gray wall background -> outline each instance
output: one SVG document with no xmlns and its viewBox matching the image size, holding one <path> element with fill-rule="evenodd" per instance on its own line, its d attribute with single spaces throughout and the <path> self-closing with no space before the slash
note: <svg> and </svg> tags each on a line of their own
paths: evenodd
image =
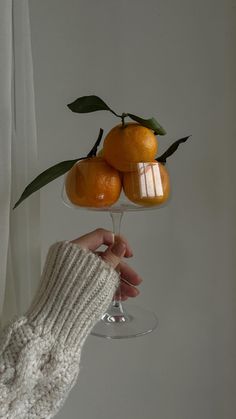
<svg viewBox="0 0 236 419">
<path fill-rule="evenodd" d="M 87 340 L 82 357 L 80 378 L 57 418 L 109 419 L 235 419 L 236 409 L 235 258 L 235 69 L 235 2 L 231 0 L 150 0 L 110 1 L 72 0 L 30 0 L 39 150 L 39 172 L 57 162 L 83 155 L 89 150 L 101 126 L 107 130 L 118 121 L 104 112 L 79 116 L 71 113 L 65 105 L 80 95 L 93 93 L 101 96 L 119 111 L 128 111 L 148 117 L 156 116 L 168 131 L 168 135 L 160 139 L 160 150 L 164 149 L 175 139 L 191 133 L 193 138 L 168 162 L 173 188 L 172 202 L 166 208 L 158 211 L 128 214 L 124 217 L 123 230 L 134 249 L 135 255 L 131 263 L 145 279 L 141 287 L 142 292 L 135 302 L 158 313 L 160 325 L 157 331 L 142 338 L 120 341 L 108 341 L 90 336 Z M 62 178 L 43 188 L 41 195 L 42 239 L 42 263 L 50 244 L 57 240 L 74 238 L 99 226 L 111 228 L 109 214 L 98 214 L 67 209 L 60 201 Z"/>
</svg>

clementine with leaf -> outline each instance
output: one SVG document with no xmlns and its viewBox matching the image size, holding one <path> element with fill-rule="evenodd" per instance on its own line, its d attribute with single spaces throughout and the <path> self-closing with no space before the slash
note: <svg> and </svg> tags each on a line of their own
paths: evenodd
<svg viewBox="0 0 236 419">
<path fill-rule="evenodd" d="M 67 174 L 65 182 L 65 188 L 68 199 L 74 204 L 78 206 L 99 208 L 104 207 L 108 207 L 114 204 L 118 200 L 122 188 L 121 179 L 118 171 L 106 163 L 106 161 L 99 157 L 94 157 L 90 158 L 87 158 L 76 163 Z"/>
<path fill-rule="evenodd" d="M 158 142 L 152 130 L 137 123 L 128 123 L 124 125 L 120 124 L 112 128 L 105 138 L 103 145 L 103 157 L 113 167 L 122 172 L 128 172 L 132 170 L 133 164 L 140 162 L 148 162 L 153 161 L 156 155 L 158 147 Z"/>
</svg>

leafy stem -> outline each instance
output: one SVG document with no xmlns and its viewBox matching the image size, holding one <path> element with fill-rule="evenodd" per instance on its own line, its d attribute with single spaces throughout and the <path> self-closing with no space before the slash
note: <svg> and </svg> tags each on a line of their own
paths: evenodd
<svg viewBox="0 0 236 419">
<path fill-rule="evenodd" d="M 111 113 L 117 117 L 123 118 L 122 117 L 122 115 L 117 114 L 114 110 L 110 109 L 109 109 Z"/>
<path fill-rule="evenodd" d="M 120 115 L 122 122 L 122 126 L 124 129 L 125 125 L 125 117 L 129 116 L 128 115 L 127 113 L 122 113 L 121 117 Z"/>
<path fill-rule="evenodd" d="M 178 140 L 173 143 L 172 144 L 163 154 L 155 159 L 157 161 L 165 165 L 168 157 L 175 153 L 175 152 L 178 148 L 180 144 L 185 142 L 192 136 L 190 135 L 185 137 L 184 137 Z"/>
<path fill-rule="evenodd" d="M 73 112 L 78 113 L 88 113 L 92 112 L 105 110 L 110 112 L 117 117 L 121 118 L 122 122 L 122 126 L 125 127 L 125 123 L 124 118 L 128 117 L 139 124 L 148 128 L 154 131 L 155 135 L 165 135 L 166 133 L 165 129 L 160 125 L 158 121 L 154 118 L 145 119 L 131 113 L 122 113 L 121 115 L 117 113 L 112 109 L 99 97 L 95 95 L 86 96 L 80 97 L 71 103 L 67 105 L 69 109 Z"/>
<path fill-rule="evenodd" d="M 103 134 L 103 132 L 104 132 L 102 128 L 100 128 L 99 134 L 97 139 L 94 145 L 90 151 L 87 155 L 88 159 L 89 157 L 93 157 L 96 156 L 97 152 L 97 149 L 100 144 Z"/>
<path fill-rule="evenodd" d="M 81 160 L 92 157 L 96 156 L 97 150 L 102 138 L 103 134 L 103 129 L 100 128 L 99 134 L 97 139 L 94 145 L 86 157 L 81 157 L 76 159 L 64 161 L 60 162 L 49 168 L 44 171 L 35 178 L 31 183 L 27 185 L 19 199 L 15 204 L 13 208 L 14 209 L 20 205 L 20 203 L 30 196 L 32 194 L 57 178 L 61 176 L 67 172 L 72 168 L 74 164 Z"/>
</svg>

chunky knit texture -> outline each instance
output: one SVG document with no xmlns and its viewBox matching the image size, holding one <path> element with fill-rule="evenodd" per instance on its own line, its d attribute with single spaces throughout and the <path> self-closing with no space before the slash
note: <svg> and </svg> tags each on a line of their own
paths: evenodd
<svg viewBox="0 0 236 419">
<path fill-rule="evenodd" d="M 119 280 L 118 273 L 99 257 L 91 252 L 80 248 L 77 244 L 66 242 L 58 242 L 51 246 L 49 250 L 38 290 L 30 308 L 24 316 L 14 320 L 4 330 L 0 336 L 0 418 L 11 419 L 52 418 L 59 410 L 77 379 L 82 346 L 89 333 L 111 302 Z"/>
</svg>

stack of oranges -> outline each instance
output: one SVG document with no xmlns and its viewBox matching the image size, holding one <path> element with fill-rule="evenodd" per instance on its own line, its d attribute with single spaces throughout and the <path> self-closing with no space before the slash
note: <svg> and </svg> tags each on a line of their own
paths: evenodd
<svg viewBox="0 0 236 419">
<path fill-rule="evenodd" d="M 118 200 L 122 189 L 129 200 L 138 205 L 145 206 L 149 206 L 162 204 L 168 199 L 170 191 L 170 185 L 169 176 L 165 166 L 155 160 L 158 149 L 158 141 L 152 130 L 137 123 L 127 123 L 115 126 L 105 137 L 102 150 L 95 157 L 87 158 L 76 163 L 68 173 L 66 179 L 65 185 L 67 196 L 72 203 L 79 206 L 97 208 L 110 207 Z"/>
</svg>

